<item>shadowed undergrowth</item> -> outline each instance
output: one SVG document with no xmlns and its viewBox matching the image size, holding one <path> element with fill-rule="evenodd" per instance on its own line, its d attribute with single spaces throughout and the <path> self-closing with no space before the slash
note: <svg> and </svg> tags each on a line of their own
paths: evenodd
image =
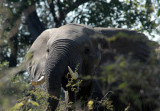
<svg viewBox="0 0 160 111">
<path fill-rule="evenodd" d="M 126 111 L 135 111 L 133 110 L 142 111 L 158 111 L 160 107 L 160 72 L 159 65 L 156 60 L 152 60 L 149 64 L 146 64 L 128 60 L 122 56 L 119 56 L 114 63 L 108 63 L 104 66 L 102 75 L 96 78 L 99 83 L 103 84 L 101 88 L 101 90 L 103 94 L 104 95 L 108 93 L 110 91 L 112 91 L 112 95 L 104 99 L 107 101 L 99 104 L 105 105 L 103 106 L 111 110 L 113 110 L 117 107 L 124 109 Z M 48 96 L 46 92 L 40 91 L 41 90 L 31 88 L 31 85 L 24 81 L 24 78 L 21 76 L 17 76 L 17 77 L 9 79 L 10 80 L 4 83 L 0 82 L 0 96 L 1 94 L 0 99 L 1 110 L 9 110 L 13 111 L 17 110 L 24 111 L 40 111 L 45 109 L 48 103 L 47 102 L 47 98 Z M 64 110 L 65 107 L 64 94 L 63 92 L 57 110 L 58 111 Z M 88 101 L 88 106 L 90 109 L 94 109 L 94 103 L 96 100 L 91 99 L 93 100 Z M 69 84 L 72 85 L 76 85 L 74 84 Z"/>
</svg>

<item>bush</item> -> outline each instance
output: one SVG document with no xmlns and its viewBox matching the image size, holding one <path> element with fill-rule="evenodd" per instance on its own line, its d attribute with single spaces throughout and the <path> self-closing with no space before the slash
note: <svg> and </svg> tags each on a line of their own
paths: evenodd
<svg viewBox="0 0 160 111">
<path fill-rule="evenodd" d="M 120 111 L 124 111 L 127 106 L 129 106 L 129 111 L 157 111 L 160 107 L 160 70 L 159 66 L 160 66 L 156 59 L 151 59 L 153 60 L 148 63 L 141 63 L 137 61 L 129 59 L 124 58 L 124 57 L 119 55 L 115 60 L 116 61 L 105 64 L 103 73 L 101 77 L 100 78 L 103 84 L 102 89 L 104 94 L 109 91 L 112 91 L 113 93 L 110 98 L 113 102 L 113 104 L 116 110 Z"/>
</svg>

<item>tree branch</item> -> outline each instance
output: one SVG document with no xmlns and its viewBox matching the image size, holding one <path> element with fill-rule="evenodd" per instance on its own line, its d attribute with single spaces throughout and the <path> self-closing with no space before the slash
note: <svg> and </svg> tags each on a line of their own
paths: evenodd
<svg viewBox="0 0 160 111">
<path fill-rule="evenodd" d="M 58 12 L 58 18 L 57 16 L 58 21 L 57 26 L 60 26 L 62 22 L 65 18 L 66 17 L 65 10 L 61 8 L 65 6 L 59 1 L 61 0 L 57 0 Z"/>
<path fill-rule="evenodd" d="M 18 29 L 21 23 L 22 23 L 21 18 L 23 15 L 23 13 L 26 18 L 27 18 L 28 15 L 34 11 L 35 11 L 35 6 L 33 5 L 27 8 L 28 9 L 23 10 L 21 15 L 16 21 L 14 25 L 10 31 L 7 36 L 8 38 L 9 39 L 10 39 L 15 35 L 18 33 Z"/>
<path fill-rule="evenodd" d="M 54 4 L 53 0 L 51 1 L 53 2 L 49 3 L 51 13 L 52 13 L 55 23 L 55 27 L 58 27 L 62 25 L 62 21 L 65 20 L 66 15 L 71 11 L 72 11 L 77 8 L 79 8 L 77 7 L 87 2 L 92 1 L 90 0 L 78 0 L 74 2 L 70 0 L 66 1 L 65 2 L 64 0 L 65 4 L 69 4 L 68 5 L 64 5 L 63 2 L 62 4 L 60 0 L 56 0 L 56 3 Z M 53 5 L 57 5 L 58 9 L 58 15 L 55 14 L 55 6 Z"/>
<path fill-rule="evenodd" d="M 53 0 L 50 2 L 52 3 L 49 3 L 50 10 L 54 19 L 55 24 L 59 22 L 58 21 L 55 11 L 56 13 L 54 4 Z M 57 27 L 57 26 L 56 25 L 56 27 Z"/>
<path fill-rule="evenodd" d="M 70 12 L 71 11 L 72 11 L 76 8 L 77 8 L 81 5 L 87 2 L 92 1 L 90 0 L 76 0 L 74 3 L 70 4 L 70 6 L 66 9 L 65 13 L 66 11 L 66 14 Z"/>
</svg>

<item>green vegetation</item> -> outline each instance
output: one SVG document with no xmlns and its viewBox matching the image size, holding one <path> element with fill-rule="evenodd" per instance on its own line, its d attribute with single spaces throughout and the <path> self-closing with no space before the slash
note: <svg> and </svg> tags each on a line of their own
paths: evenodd
<svg viewBox="0 0 160 111">
<path fill-rule="evenodd" d="M 30 53 L 26 55 L 28 49 L 39 34 L 48 28 L 58 27 L 65 24 L 73 22 L 76 23 L 80 23 L 88 25 L 92 27 L 103 27 L 124 28 L 136 30 L 143 32 L 153 38 L 157 35 L 160 35 L 160 22 L 159 18 L 160 12 L 160 0 L 111 0 L 110 2 L 107 0 L 46 0 L 0 0 L 0 110 L 9 110 L 13 111 L 17 109 L 21 111 L 37 111 L 44 110 L 47 104 L 46 99 L 46 93 L 37 89 L 32 89 L 30 83 L 28 80 L 28 75 L 22 71 L 17 71 L 20 76 L 13 77 L 12 72 L 5 71 L 7 68 L 11 69 L 18 65 L 22 62 L 25 54 L 29 60 L 33 55 Z M 145 107 L 152 111 L 160 111 L 160 75 L 159 60 L 156 59 L 156 55 L 153 55 L 152 59 L 147 64 L 143 64 L 136 61 L 131 61 L 127 59 L 122 55 L 118 55 L 113 63 L 108 63 L 104 66 L 102 76 L 96 79 L 103 81 L 102 91 L 104 95 L 110 91 L 114 92 L 110 98 L 109 96 L 102 104 L 110 110 L 114 109 L 117 105 L 111 97 L 115 95 L 118 95 L 118 101 L 125 109 L 125 111 L 129 111 L 135 108 L 139 111 L 144 111 Z M 60 105 L 57 110 L 59 111 L 64 109 L 64 97 L 61 97 Z M 75 83 L 72 81 L 67 85 L 73 87 L 80 85 L 81 81 Z M 108 42 L 112 42 L 118 38 L 114 37 L 111 39 L 107 39 Z M 160 50 L 156 49 L 158 56 L 157 58 L 160 59 Z M 33 93 L 35 95 L 36 99 L 31 98 Z M 149 45 L 154 45 L 158 43 L 153 42 Z M 92 77 L 88 76 L 83 79 L 89 79 Z M 118 36 L 124 36 L 122 33 Z M 90 100 L 93 101 L 93 107 L 94 105 L 94 100 Z M 92 109 L 92 102 L 90 102 L 91 106 Z"/>
<path fill-rule="evenodd" d="M 150 111 L 158 111 L 160 102 L 159 83 L 160 76 L 159 75 L 160 72 L 159 65 L 157 62 L 157 59 L 152 60 L 150 63 L 146 64 L 124 58 L 124 57 L 119 55 L 116 59 L 115 62 L 109 63 L 104 67 L 104 71 L 100 79 L 103 83 L 102 92 L 104 92 L 104 95 L 110 91 L 114 92 L 113 93 L 110 98 L 108 97 L 103 101 L 100 104 L 104 105 L 106 108 L 111 110 L 111 111 L 116 107 L 114 101 L 115 101 L 112 97 L 112 96 L 116 95 L 120 95 L 115 99 L 119 99 L 119 104 L 121 104 L 125 106 L 125 111 L 133 110 L 144 111 L 144 108 L 150 109 Z M 23 111 L 21 110 L 32 111 L 40 111 L 45 109 L 47 104 L 48 104 L 46 100 L 48 96 L 47 93 L 38 89 L 32 89 L 30 84 L 29 84 L 25 82 L 23 77 L 21 76 L 17 76 L 17 77 L 10 79 L 6 82 L 1 83 L 0 91 L 1 95 L 0 100 L 1 109 L 8 109 L 8 108 L 12 111 L 18 110 Z M 75 83 L 72 79 L 67 86 L 68 87 L 73 87 L 73 91 L 77 91 L 76 87 L 80 85 L 82 83 L 80 81 Z M 64 97 L 61 97 L 60 103 L 58 109 L 56 110 L 60 111 L 64 109 L 65 105 Z M 94 104 L 92 107 L 92 102 L 88 102 L 90 108 L 94 108 Z M 94 103 L 94 99 L 93 102 Z"/>
<path fill-rule="evenodd" d="M 106 86 L 102 88 L 105 93 L 109 91 L 111 91 L 113 92 L 112 96 L 117 96 L 117 98 L 112 98 L 113 100 L 113 102 L 119 100 L 119 104 L 126 106 L 130 110 L 144 111 L 146 109 L 150 111 L 158 111 L 160 102 L 159 86 L 159 82 L 160 76 L 159 77 L 160 70 L 159 68 L 160 66 L 156 59 L 151 61 L 150 63 L 142 63 L 135 61 L 128 60 L 122 56 L 118 56 L 115 62 L 109 63 L 104 67 L 104 71 L 102 77 L 103 84 L 106 84 Z"/>
</svg>

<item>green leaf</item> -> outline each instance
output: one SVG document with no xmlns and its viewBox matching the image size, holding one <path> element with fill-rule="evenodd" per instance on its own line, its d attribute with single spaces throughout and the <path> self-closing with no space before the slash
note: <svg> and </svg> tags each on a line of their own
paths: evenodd
<svg viewBox="0 0 160 111">
<path fill-rule="evenodd" d="M 124 67 L 125 65 L 125 61 L 122 61 L 120 64 L 121 67 Z"/>
<path fill-rule="evenodd" d="M 108 83 L 110 84 L 114 82 L 115 80 L 114 76 L 111 74 L 109 74 L 108 77 Z"/>
<path fill-rule="evenodd" d="M 35 106 L 39 106 L 40 105 L 36 102 L 31 100 L 29 100 L 29 104 L 30 103 Z"/>
<path fill-rule="evenodd" d="M 129 0 L 126 0 L 127 3 L 129 3 Z"/>
<path fill-rule="evenodd" d="M 25 103 L 21 102 L 19 103 L 18 103 L 13 107 L 9 110 L 11 111 L 20 110 L 20 109 L 24 104 Z"/>
<path fill-rule="evenodd" d="M 128 85 L 128 83 L 126 82 L 124 82 L 118 86 L 119 89 L 123 89 L 127 87 Z"/>
</svg>

